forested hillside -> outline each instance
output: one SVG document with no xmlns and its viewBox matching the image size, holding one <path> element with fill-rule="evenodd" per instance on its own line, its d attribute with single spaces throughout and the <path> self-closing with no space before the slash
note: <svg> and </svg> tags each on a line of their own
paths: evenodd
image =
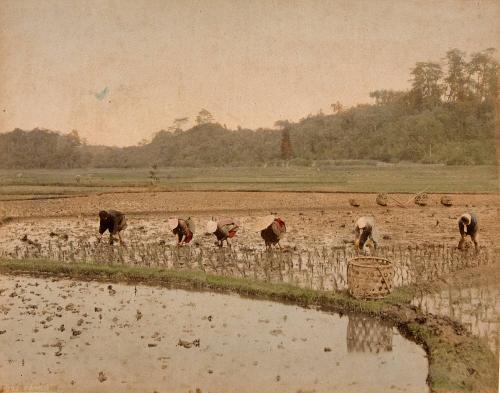
<svg viewBox="0 0 500 393">
<path fill-rule="evenodd" d="M 374 103 L 345 108 L 338 102 L 331 105 L 331 114 L 319 113 L 305 117 L 296 123 L 280 120 L 276 122 L 276 129 L 243 129 L 231 130 L 217 123 L 211 113 L 203 109 L 196 118 L 196 126 L 184 131 L 182 125 L 187 119 L 175 119 L 173 127 L 157 132 L 150 142 L 136 146 L 123 148 L 84 145 L 76 131 L 63 135 L 47 130 L 36 129 L 28 132 L 20 130 L 0 134 L 0 167 L 39 168 L 106 167 L 186 166 L 249 166 L 275 163 L 285 159 L 299 165 L 309 165 L 318 160 L 375 160 L 387 162 L 407 161 L 425 163 L 466 164 L 495 164 L 494 128 L 495 118 L 495 100 L 498 96 L 497 72 L 498 68 L 493 48 L 469 55 L 453 48 L 438 62 L 418 62 L 410 71 L 411 88 L 406 91 L 378 90 L 369 94 Z"/>
</svg>

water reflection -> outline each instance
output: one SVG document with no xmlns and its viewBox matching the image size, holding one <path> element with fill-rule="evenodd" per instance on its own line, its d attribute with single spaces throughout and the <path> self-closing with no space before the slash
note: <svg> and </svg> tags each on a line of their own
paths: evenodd
<svg viewBox="0 0 500 393">
<path fill-rule="evenodd" d="M 383 321 L 376 319 L 353 314 L 348 316 L 347 334 L 346 338 L 347 344 L 347 349 L 349 353 L 354 352 L 367 352 L 371 353 L 392 352 L 393 329 L 389 324 Z"/>
<path fill-rule="evenodd" d="M 438 293 L 421 295 L 414 299 L 413 304 L 421 308 L 422 311 L 440 315 L 444 315 L 462 323 L 471 333 L 481 338 L 487 342 L 490 348 L 494 353 L 498 353 L 500 349 L 499 341 L 500 327 L 500 284 L 496 283 L 485 284 L 485 285 L 460 288 L 450 287 Z"/>
<path fill-rule="evenodd" d="M 245 299 L 234 295 L 191 292 L 144 286 L 134 286 L 24 277 L 9 277 L 0 275 L 0 370 L 0 391 L 19 391 L 18 387 L 32 384 L 55 387 L 57 392 L 78 393 L 150 392 L 157 391 L 180 392 L 197 391 L 253 393 L 258 392 L 279 393 L 304 391 L 354 393 L 378 393 L 394 390 L 415 393 L 429 391 L 426 382 L 428 366 L 424 350 L 391 330 L 380 322 L 367 319 L 345 318 L 334 314 L 266 301 Z M 353 348 L 357 345 L 373 352 L 350 354 L 344 342 L 348 330 L 353 330 Z"/>
</svg>

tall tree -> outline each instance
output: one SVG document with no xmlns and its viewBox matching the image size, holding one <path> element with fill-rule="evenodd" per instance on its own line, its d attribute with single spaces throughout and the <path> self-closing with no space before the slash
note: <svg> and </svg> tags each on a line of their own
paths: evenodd
<svg viewBox="0 0 500 393">
<path fill-rule="evenodd" d="M 415 66 L 410 73 L 412 77 L 411 81 L 412 85 L 411 93 L 412 100 L 417 109 L 432 108 L 440 103 L 443 87 L 440 81 L 443 75 L 442 67 L 438 63 L 428 62 L 417 62 Z"/>
<path fill-rule="evenodd" d="M 290 137 L 290 128 L 286 127 L 282 129 L 281 142 L 281 158 L 284 160 L 288 160 L 292 158 L 293 156 L 293 152 L 292 145 Z"/>
<path fill-rule="evenodd" d="M 451 49 L 446 53 L 447 73 L 445 79 L 445 93 L 447 101 L 452 102 L 462 102 L 468 96 L 469 78 L 467 71 L 467 63 L 465 60 L 465 53 L 457 49 Z"/>
<path fill-rule="evenodd" d="M 281 158 L 284 160 L 290 160 L 293 156 L 293 150 L 291 141 L 290 134 L 291 123 L 287 120 L 278 120 L 273 124 L 277 127 L 281 129 Z"/>
<path fill-rule="evenodd" d="M 207 110 L 203 108 L 199 111 L 199 112 L 196 118 L 196 124 L 199 125 L 210 123 L 213 123 L 214 121 L 213 115 Z"/>
<path fill-rule="evenodd" d="M 497 76 L 499 68 L 498 63 L 493 56 L 495 49 L 493 48 L 488 48 L 486 50 L 472 54 L 471 59 L 468 65 L 468 70 L 471 82 L 472 89 L 475 97 L 481 101 L 483 101 L 489 98 L 496 98 L 498 95 L 498 83 Z"/>
<path fill-rule="evenodd" d="M 332 104 L 331 105 L 332 112 L 335 114 L 342 112 L 344 109 L 344 107 L 340 101 L 338 101 Z"/>
</svg>

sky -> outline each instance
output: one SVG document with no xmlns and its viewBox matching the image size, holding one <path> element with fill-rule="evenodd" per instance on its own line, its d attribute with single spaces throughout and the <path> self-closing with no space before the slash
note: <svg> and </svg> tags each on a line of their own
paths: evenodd
<svg viewBox="0 0 500 393">
<path fill-rule="evenodd" d="M 217 121 L 231 128 L 273 127 L 275 120 L 286 119 L 294 121 L 321 110 L 329 114 L 331 104 L 338 101 L 347 106 L 370 102 L 369 92 L 378 89 L 405 89 L 409 87 L 409 69 L 418 61 L 441 61 L 447 49 L 458 48 L 469 53 L 491 47 L 500 48 L 500 0 L 392 0 L 307 0 L 299 1 L 277 0 L 33 0 L 0 0 L 0 132 L 39 127 L 65 132 L 76 129 L 89 143 L 122 146 L 132 145 L 172 125 L 174 118 L 189 117 L 192 122 L 200 108 L 208 109 Z"/>
</svg>

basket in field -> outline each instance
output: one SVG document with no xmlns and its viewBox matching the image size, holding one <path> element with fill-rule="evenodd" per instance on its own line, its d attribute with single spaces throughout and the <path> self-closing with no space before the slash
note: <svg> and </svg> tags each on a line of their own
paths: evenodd
<svg viewBox="0 0 500 393">
<path fill-rule="evenodd" d="M 347 280 L 349 292 L 353 297 L 360 299 L 380 299 L 391 293 L 393 288 L 394 268 L 392 262 L 384 258 L 372 257 L 356 257 L 349 261 L 347 272 Z"/>
<path fill-rule="evenodd" d="M 427 193 L 418 193 L 414 198 L 414 203 L 420 206 L 426 206 L 428 203 L 429 197 Z"/>
<path fill-rule="evenodd" d="M 451 197 L 447 195 L 443 195 L 445 196 L 442 196 L 440 201 L 442 205 L 446 206 L 448 207 L 453 205 L 453 203 Z"/>
<path fill-rule="evenodd" d="M 388 198 L 387 194 L 383 193 L 381 193 L 377 195 L 376 199 L 376 203 L 381 206 L 387 206 L 388 202 Z"/>
</svg>

